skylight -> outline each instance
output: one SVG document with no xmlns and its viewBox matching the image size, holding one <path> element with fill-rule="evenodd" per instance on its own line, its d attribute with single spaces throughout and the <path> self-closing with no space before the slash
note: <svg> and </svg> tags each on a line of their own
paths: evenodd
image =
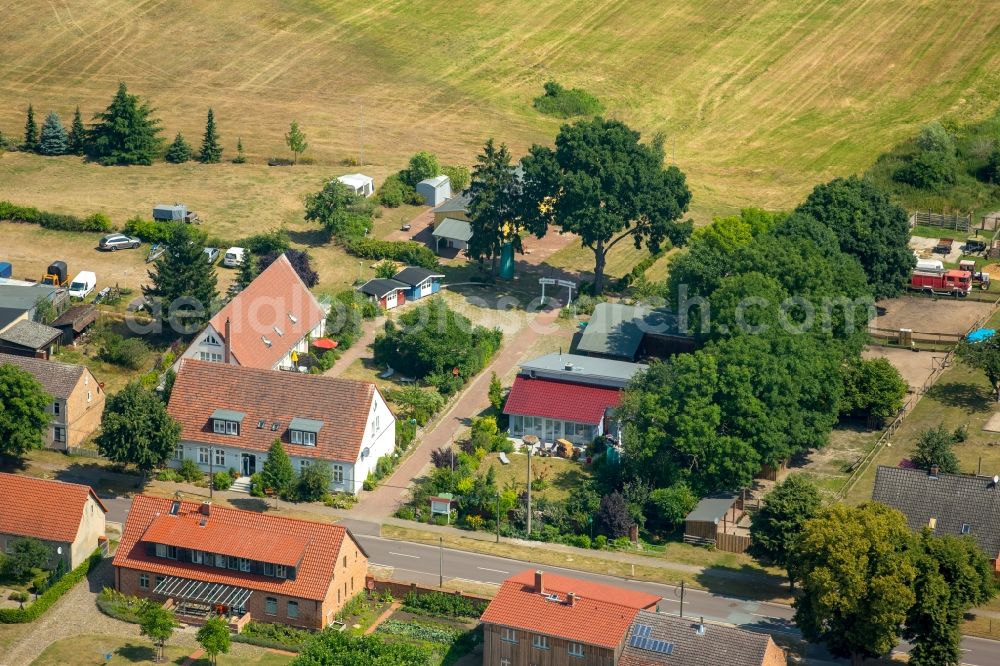
<svg viewBox="0 0 1000 666">
<path fill-rule="evenodd" d="M 272 341 L 267 337 L 262 335 L 261 338 L 263 342 L 266 346 L 270 348 L 272 345 Z"/>
<path fill-rule="evenodd" d="M 273 326 L 274 330 L 280 338 L 281 337 L 283 336 L 283 332 L 281 328 L 277 326 Z"/>
<path fill-rule="evenodd" d="M 276 421 L 272 423 L 271 427 L 271 431 L 273 432 L 278 430 L 280 426 L 280 421 Z"/>
<path fill-rule="evenodd" d="M 263 419 L 259 419 L 257 423 L 257 428 L 259 429 L 263 429 L 266 423 L 267 422 Z"/>
<path fill-rule="evenodd" d="M 290 313 L 289 312 L 288 317 L 291 322 L 291 323 L 295 324 L 298 322 L 298 318 L 294 315 Z"/>
</svg>

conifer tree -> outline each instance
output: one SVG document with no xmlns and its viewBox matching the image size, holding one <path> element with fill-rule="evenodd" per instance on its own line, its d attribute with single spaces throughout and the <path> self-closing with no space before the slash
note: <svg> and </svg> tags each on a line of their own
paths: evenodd
<svg viewBox="0 0 1000 666">
<path fill-rule="evenodd" d="M 24 137 L 24 149 L 32 151 L 37 150 L 38 140 L 38 128 L 34 116 L 33 106 L 30 103 L 27 110 Z"/>
<path fill-rule="evenodd" d="M 181 133 L 177 133 L 176 137 L 169 147 L 166 153 L 165 158 L 167 162 L 178 164 L 189 161 L 192 157 L 193 152 L 190 146 L 183 137 Z"/>
<path fill-rule="evenodd" d="M 175 333 L 190 334 L 202 329 L 212 315 L 212 309 L 217 298 L 217 277 L 214 266 L 207 261 L 203 249 L 205 242 L 204 233 L 187 225 L 178 225 L 172 228 L 165 253 L 158 258 L 149 274 L 150 286 L 143 287 L 143 293 L 154 305 L 154 311 L 163 324 L 167 324 Z"/>
<path fill-rule="evenodd" d="M 158 136 L 161 131 L 158 119 L 152 117 L 153 110 L 147 103 L 140 100 L 138 96 L 129 94 L 125 83 L 121 82 L 114 98 L 105 111 L 94 115 L 96 123 L 88 133 L 86 142 L 88 151 L 96 161 L 105 166 L 118 165 L 151 165 L 158 155 L 162 147 L 162 139 Z"/>
<path fill-rule="evenodd" d="M 199 160 L 203 163 L 216 163 L 220 162 L 222 153 L 222 148 L 219 142 L 219 137 L 216 126 L 213 109 L 208 110 L 207 120 L 201 150 L 199 154 Z"/>
<path fill-rule="evenodd" d="M 60 118 L 56 112 L 50 112 L 43 124 L 40 135 L 40 140 L 38 146 L 38 152 L 44 155 L 62 155 L 68 153 L 69 140 Z"/>
<path fill-rule="evenodd" d="M 237 154 L 235 158 L 231 161 L 236 164 L 242 164 L 247 161 L 244 150 L 241 138 L 238 138 L 237 143 Z"/>
<path fill-rule="evenodd" d="M 239 285 L 241 289 L 244 289 L 256 278 L 260 271 L 256 256 L 248 250 L 244 252 L 244 255 L 238 269 L 235 282 Z"/>
<path fill-rule="evenodd" d="M 76 155 L 81 155 L 84 153 L 86 136 L 86 132 L 79 107 L 76 107 L 70 131 L 68 137 L 68 153 Z"/>
</svg>

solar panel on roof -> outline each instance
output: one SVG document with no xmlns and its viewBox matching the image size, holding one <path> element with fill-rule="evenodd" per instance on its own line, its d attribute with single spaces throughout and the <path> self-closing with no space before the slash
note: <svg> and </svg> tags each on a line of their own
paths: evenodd
<svg viewBox="0 0 1000 666">
<path fill-rule="evenodd" d="M 650 636 L 652 631 L 652 627 L 648 625 L 640 624 L 635 625 L 635 635 L 645 638 Z"/>
</svg>

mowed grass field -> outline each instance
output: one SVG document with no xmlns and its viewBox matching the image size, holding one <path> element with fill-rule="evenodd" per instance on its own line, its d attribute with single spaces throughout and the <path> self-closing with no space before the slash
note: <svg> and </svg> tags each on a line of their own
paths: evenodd
<svg viewBox="0 0 1000 666">
<path fill-rule="evenodd" d="M 752 204 L 775 208 L 793 205 L 816 181 L 863 169 L 884 149 L 941 114 L 980 116 L 994 106 L 1000 78 L 1000 14 L 991 0 L 950 3 L 939 0 L 821 0 L 817 2 L 720 0 L 569 2 L 562 0 L 455 1 L 438 6 L 392 0 L 355 4 L 329 0 L 234 0 L 209 4 L 198 0 L 62 0 L 50 3 L 10 0 L 4 4 L 4 39 L 0 43 L 0 130 L 15 135 L 22 131 L 24 107 L 31 101 L 40 117 L 54 109 L 67 120 L 77 104 L 88 117 L 106 105 L 120 79 L 153 102 L 168 137 L 181 130 L 193 143 L 199 140 L 207 107 L 214 107 L 228 156 L 241 136 L 253 161 L 287 153 L 282 136 L 293 118 L 303 124 L 311 145 L 307 154 L 328 167 L 347 157 L 359 157 L 363 140 L 365 161 L 394 171 L 414 150 L 429 149 L 448 162 L 468 163 L 488 135 L 509 143 L 517 155 L 533 142 L 551 141 L 561 121 L 539 115 L 530 104 L 548 78 L 592 91 L 604 101 L 608 113 L 647 133 L 666 132 L 668 153 L 690 177 L 699 219 Z M 88 194 L 95 180 L 78 172 L 70 179 L 40 178 L 65 173 L 64 167 L 48 163 L 1 173 L 0 196 L 26 198 L 41 206 L 72 207 L 103 192 Z M 205 179 L 218 199 L 233 212 L 258 216 L 286 215 L 265 192 L 272 177 L 284 196 L 303 192 L 300 173 L 254 178 L 251 168 L 230 175 L 220 168 Z M 129 197 L 133 170 L 112 171 L 98 181 L 121 180 L 120 187 L 109 187 L 105 206 L 116 207 L 115 197 Z"/>
</svg>

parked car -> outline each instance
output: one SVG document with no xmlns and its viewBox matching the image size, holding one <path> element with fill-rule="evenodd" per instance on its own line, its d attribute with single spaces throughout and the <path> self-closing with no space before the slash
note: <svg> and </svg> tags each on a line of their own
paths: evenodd
<svg viewBox="0 0 1000 666">
<path fill-rule="evenodd" d="M 98 249 L 106 251 L 115 251 L 119 249 L 134 249 L 139 247 L 141 243 L 141 239 L 124 235 L 119 233 L 112 233 L 102 237 L 99 242 Z"/>
<path fill-rule="evenodd" d="M 82 299 L 91 293 L 96 287 L 96 276 L 94 272 L 88 271 L 81 271 L 72 280 L 69 287 L 69 297 Z"/>
<path fill-rule="evenodd" d="M 240 247 L 231 247 L 225 253 L 222 264 L 226 267 L 233 268 L 240 266 L 243 261 L 245 253 L 245 249 Z"/>
<path fill-rule="evenodd" d="M 218 259 L 220 252 L 219 248 L 209 247 L 204 248 L 204 252 L 206 256 L 209 263 L 214 264 Z"/>
</svg>

